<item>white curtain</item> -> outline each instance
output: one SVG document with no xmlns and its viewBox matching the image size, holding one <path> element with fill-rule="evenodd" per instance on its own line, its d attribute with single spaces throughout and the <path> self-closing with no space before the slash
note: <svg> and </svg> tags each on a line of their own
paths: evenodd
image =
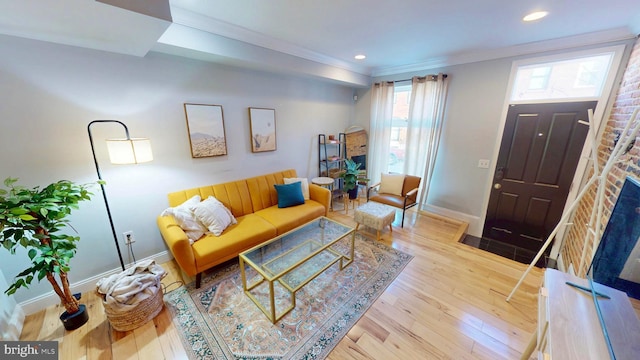
<svg viewBox="0 0 640 360">
<path fill-rule="evenodd" d="M 367 164 L 367 175 L 370 180 L 369 184 L 374 184 L 380 181 L 380 176 L 382 172 L 386 172 L 389 159 L 394 92 L 394 82 L 383 82 L 372 85 L 371 108 L 369 150 Z"/>
<path fill-rule="evenodd" d="M 426 204 L 435 165 L 440 139 L 444 117 L 444 110 L 448 83 L 446 75 L 440 74 L 436 76 L 412 77 L 412 88 L 407 129 L 407 133 L 404 168 L 404 173 L 422 177 L 419 198 L 420 209 Z"/>
</svg>

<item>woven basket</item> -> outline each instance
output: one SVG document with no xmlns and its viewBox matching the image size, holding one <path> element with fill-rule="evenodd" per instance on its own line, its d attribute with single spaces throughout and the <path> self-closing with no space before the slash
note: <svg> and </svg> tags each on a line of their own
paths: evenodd
<svg viewBox="0 0 640 360">
<path fill-rule="evenodd" d="M 153 295 L 137 304 L 132 310 L 125 312 L 114 312 L 112 308 L 103 301 L 103 303 L 106 315 L 113 329 L 120 331 L 129 331 L 138 328 L 154 318 L 162 309 L 164 304 L 162 287 L 158 281 L 157 291 Z"/>
</svg>

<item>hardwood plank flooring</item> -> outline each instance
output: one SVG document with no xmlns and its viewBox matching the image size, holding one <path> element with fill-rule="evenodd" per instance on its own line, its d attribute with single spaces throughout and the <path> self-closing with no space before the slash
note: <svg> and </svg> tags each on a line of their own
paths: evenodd
<svg viewBox="0 0 640 360">
<path fill-rule="evenodd" d="M 508 304 L 505 299 L 526 268 L 525 265 L 458 242 L 467 229 L 465 224 L 441 217 L 408 210 L 404 228 L 400 227 L 400 213 L 393 225 L 393 232 L 383 230 L 381 242 L 415 256 L 403 271 L 334 349 L 327 359 L 464 359 L 518 359 L 536 325 L 537 292 L 542 280 L 543 271 L 535 267 Z M 151 322 L 133 331 L 121 332 L 113 330 L 105 316 L 100 298 L 94 293 L 86 293 L 81 300 L 90 309 L 90 322 L 76 331 L 65 331 L 58 318 L 63 308 L 55 305 L 27 317 L 21 340 L 60 340 L 61 359 L 187 359 L 186 353 L 166 308 Z M 174 290 L 178 281 L 190 282 L 194 280 L 183 275 L 174 261 L 161 264 L 169 274 L 162 283 Z M 355 227 L 352 210 L 348 215 L 341 211 L 329 212 L 329 217 L 345 224 Z M 360 226 L 361 233 L 375 239 L 375 230 Z M 640 305 L 634 304 L 640 313 Z"/>
</svg>

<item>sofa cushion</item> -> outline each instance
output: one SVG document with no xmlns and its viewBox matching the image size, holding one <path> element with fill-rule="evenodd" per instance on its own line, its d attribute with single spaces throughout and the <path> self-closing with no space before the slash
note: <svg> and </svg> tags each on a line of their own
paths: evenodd
<svg viewBox="0 0 640 360">
<path fill-rule="evenodd" d="M 278 208 L 287 208 L 293 206 L 304 204 L 305 200 L 303 195 L 301 186 L 301 182 L 295 182 L 290 184 L 283 184 L 281 185 L 277 184 L 273 185 L 277 192 L 278 200 Z"/>
<path fill-rule="evenodd" d="M 214 196 L 209 196 L 208 198 L 201 202 L 190 207 L 196 217 L 213 235 L 218 236 L 231 224 L 237 224 L 236 220 L 229 210 L 219 201 Z"/>
<path fill-rule="evenodd" d="M 310 199 L 309 184 L 308 179 L 306 178 L 283 178 L 284 184 L 289 184 L 297 182 L 300 182 L 304 199 L 305 201 Z"/>
<path fill-rule="evenodd" d="M 206 235 L 203 239 L 195 243 L 192 247 L 194 253 L 197 269 L 204 269 L 235 257 L 241 252 L 276 236 L 276 230 L 272 225 L 262 218 L 254 214 L 250 214 L 236 218 L 237 224 L 230 225 L 218 238 L 210 234 Z"/>
<path fill-rule="evenodd" d="M 325 207 L 321 204 L 313 200 L 308 200 L 304 204 L 293 207 L 281 208 L 274 206 L 256 212 L 255 214 L 263 218 L 274 226 L 277 230 L 277 234 L 279 235 L 295 228 L 325 214 Z"/>
<path fill-rule="evenodd" d="M 369 200 L 370 201 L 376 202 L 396 207 L 402 209 L 404 206 L 405 198 L 400 196 L 389 194 L 376 194 L 378 195 L 371 196 Z"/>
<path fill-rule="evenodd" d="M 195 195 L 183 203 L 177 206 L 165 209 L 161 214 L 161 216 L 165 216 L 172 215 L 175 219 L 177 223 L 185 232 L 191 243 L 195 242 L 203 236 L 207 229 L 200 221 L 198 221 L 194 213 L 192 212 L 191 207 L 199 203 L 201 199 L 200 195 Z"/>
</svg>

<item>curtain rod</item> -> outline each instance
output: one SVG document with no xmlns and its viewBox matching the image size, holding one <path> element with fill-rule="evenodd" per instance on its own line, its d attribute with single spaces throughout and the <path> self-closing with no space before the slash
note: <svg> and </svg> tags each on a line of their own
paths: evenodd
<svg viewBox="0 0 640 360">
<path fill-rule="evenodd" d="M 432 81 L 433 80 L 437 79 L 438 75 L 426 75 L 424 76 L 416 76 L 419 78 L 424 78 L 431 77 Z M 396 83 L 401 82 L 412 81 L 412 78 L 408 79 L 396 80 L 390 81 L 386 81 Z M 447 74 L 443 74 L 443 78 L 447 78 L 448 76 Z M 379 84 L 379 81 L 378 83 L 375 84 Z"/>
</svg>

